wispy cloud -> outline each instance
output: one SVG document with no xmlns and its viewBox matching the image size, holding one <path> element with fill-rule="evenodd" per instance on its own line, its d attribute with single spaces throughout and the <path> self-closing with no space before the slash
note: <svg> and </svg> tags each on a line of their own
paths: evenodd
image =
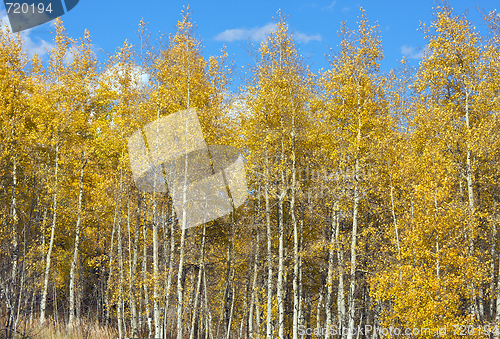
<svg viewBox="0 0 500 339">
<path fill-rule="evenodd" d="M 55 46 L 51 43 L 39 38 L 36 38 L 37 42 L 29 36 L 34 29 L 29 29 L 20 32 L 21 37 L 23 41 L 23 46 L 27 53 L 30 58 L 36 54 L 40 57 L 44 56 L 50 50 Z M 10 26 L 7 14 L 3 11 L 0 11 L 0 30 L 5 31 L 5 25 Z"/>
<path fill-rule="evenodd" d="M 410 59 L 420 59 L 423 57 L 423 53 L 422 51 L 418 51 L 413 47 L 405 45 L 404 45 L 402 46 L 401 47 L 401 52 L 402 54 L 407 56 Z"/>
<path fill-rule="evenodd" d="M 218 34 L 214 39 L 218 41 L 224 41 L 231 42 L 239 40 L 243 40 L 248 38 L 253 41 L 261 41 L 265 40 L 267 34 L 276 29 L 276 24 L 270 23 L 263 26 L 250 29 L 230 29 Z"/>
<path fill-rule="evenodd" d="M 326 10 L 331 11 L 335 5 L 337 1 L 333 1 L 329 6 L 322 8 L 322 10 Z"/>
<path fill-rule="evenodd" d="M 241 40 L 249 39 L 253 41 L 264 41 L 269 33 L 276 30 L 276 24 L 270 23 L 263 26 L 250 29 L 241 29 L 243 28 L 225 30 L 224 32 L 218 34 L 214 39 L 218 41 L 222 41 L 231 42 Z M 297 32 L 293 35 L 297 41 L 307 43 L 311 41 L 321 41 L 323 37 L 319 34 L 313 35 L 309 35 Z"/>
<path fill-rule="evenodd" d="M 114 65 L 107 68 L 101 78 L 110 88 L 116 91 L 120 92 L 121 89 L 120 78 L 125 76 L 126 69 L 118 65 Z M 150 74 L 146 72 L 146 70 L 137 65 L 132 65 L 128 71 L 130 75 L 130 79 L 133 87 L 137 88 L 141 88 L 147 85 L 150 79 Z"/>
<path fill-rule="evenodd" d="M 350 7 L 343 7 L 341 11 L 343 13 L 348 13 L 346 12 L 350 11 Z"/>
<path fill-rule="evenodd" d="M 304 10 L 302 9 L 308 8 L 312 9 L 316 8 L 317 4 L 316 6 L 316 3 L 309 3 L 302 5 L 299 9 L 299 11 Z"/>
<path fill-rule="evenodd" d="M 297 41 L 307 43 L 311 41 L 320 41 L 322 40 L 322 36 L 320 34 L 312 35 L 308 35 L 298 32 L 294 34 L 294 35 Z"/>
</svg>

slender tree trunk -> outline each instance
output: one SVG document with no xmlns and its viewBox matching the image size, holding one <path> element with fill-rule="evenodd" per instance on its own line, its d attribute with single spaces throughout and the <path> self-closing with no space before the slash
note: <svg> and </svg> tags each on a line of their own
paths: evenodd
<svg viewBox="0 0 500 339">
<path fill-rule="evenodd" d="M 49 243 L 49 247 L 46 258 L 46 262 L 44 278 L 44 283 L 42 291 L 42 297 L 40 307 L 40 324 L 44 324 L 45 320 L 46 305 L 48 285 L 50 269 L 51 257 L 53 246 L 54 240 L 55 230 L 57 219 L 57 200 L 58 178 L 58 166 L 59 146 L 57 143 L 55 150 L 55 169 L 54 176 L 55 180 L 54 184 L 53 207 L 53 217 L 51 229 L 51 234 Z"/>
<path fill-rule="evenodd" d="M 17 279 L 18 249 L 18 238 L 17 225 L 18 221 L 17 210 L 16 194 L 17 184 L 17 155 L 14 151 L 13 159 L 12 178 L 13 178 L 11 203 L 12 215 L 12 264 L 11 281 L 10 285 L 12 288 L 7 287 L 11 295 L 14 300 L 16 298 Z M 8 329 L 9 333 L 14 322 L 14 318 L 15 306 L 16 302 L 15 301 L 13 306 L 8 306 L 8 311 L 9 317 L 7 329 Z M 8 305 L 12 305 L 9 302 Z"/>
<path fill-rule="evenodd" d="M 174 224 L 175 210 L 172 205 L 170 225 L 170 252 L 169 265 L 167 279 L 165 283 L 165 300 L 164 323 L 164 334 L 166 333 L 167 317 L 169 305 L 170 297 L 170 291 L 173 274 L 174 257 L 175 251 L 175 237 Z"/>
<path fill-rule="evenodd" d="M 180 252 L 179 267 L 177 281 L 177 295 L 178 299 L 177 314 L 177 339 L 183 339 L 183 296 L 184 294 L 182 280 L 184 262 L 185 258 L 184 250 L 184 246 L 186 234 L 186 228 L 182 227 L 181 233 L 180 246 Z M 186 219 L 185 215 L 186 211 L 184 209 L 183 214 L 183 223 L 185 226 Z"/>
<path fill-rule="evenodd" d="M 278 260 L 278 272 L 277 287 L 278 317 L 278 339 L 284 339 L 284 285 L 283 281 L 284 271 L 284 236 L 283 213 L 283 200 L 284 192 L 280 193 L 278 205 L 279 211 L 278 229 L 279 237 Z"/>
<path fill-rule="evenodd" d="M 119 334 L 120 338 L 127 334 L 123 332 L 123 327 L 125 326 L 123 305 L 124 303 L 124 292 L 123 288 L 124 282 L 124 275 L 123 254 L 122 241 L 121 218 L 121 207 L 118 212 L 117 225 L 117 235 L 118 245 L 117 243 L 118 251 L 119 273 L 119 291 L 117 313 Z M 120 194 L 120 202 L 121 200 L 121 192 Z"/>
<path fill-rule="evenodd" d="M 54 275 L 53 279 L 54 281 L 53 288 L 54 306 L 54 316 L 56 324 L 56 328 L 58 332 L 60 329 L 58 319 L 58 312 L 57 297 L 57 293 L 56 280 Z M 55 275 L 55 271 L 53 274 Z"/>
<path fill-rule="evenodd" d="M 467 147 L 466 174 L 469 206 L 469 220 L 468 247 L 467 256 L 469 257 L 474 255 L 474 238 L 475 216 L 475 210 L 473 186 L 472 170 L 471 157 L 472 157 L 471 150 L 471 133 L 469 111 L 469 97 L 470 93 L 468 89 L 466 90 L 465 105 L 465 110 L 466 116 L 465 116 L 467 132 Z M 473 282 L 469 282 L 468 287 L 472 305 L 471 310 L 474 314 L 475 319 L 480 317 L 477 307 L 477 300 L 475 288 L 475 284 Z"/>
<path fill-rule="evenodd" d="M 356 250 L 357 242 L 358 212 L 359 198 L 360 193 L 359 190 L 359 152 L 361 140 L 361 118 L 360 114 L 361 107 L 358 100 L 358 124 L 357 147 L 357 152 L 355 164 L 354 181 L 354 193 L 353 216 L 352 231 L 351 250 L 350 285 L 348 299 L 349 310 L 348 329 L 347 339 L 352 339 L 355 327 L 355 292 L 356 282 L 357 248 Z"/>
<path fill-rule="evenodd" d="M 256 230 L 256 240 L 254 262 L 252 284 L 251 300 L 250 304 L 248 322 L 249 335 L 251 339 L 260 338 L 259 331 L 260 329 L 258 325 L 255 335 L 254 332 L 254 306 L 258 312 L 258 304 L 256 307 L 256 300 L 258 292 L 257 289 L 257 283 L 259 255 L 259 245 L 260 243 L 259 230 L 257 225 Z"/>
<path fill-rule="evenodd" d="M 159 297 L 159 266 L 158 235 L 158 223 L 156 219 L 156 208 L 154 208 L 153 215 L 153 298 L 154 318 L 155 338 L 161 338 L 161 322 L 160 318 Z M 156 197 L 155 199 L 154 205 L 156 205 Z"/>
<path fill-rule="evenodd" d="M 325 335 L 325 339 L 330 339 L 330 329 L 332 325 L 332 305 L 333 283 L 334 264 L 335 246 L 335 235 L 337 212 L 337 207 L 332 212 L 331 220 L 330 239 L 328 259 L 327 285 L 326 304 L 326 326 L 327 330 Z"/>
<path fill-rule="evenodd" d="M 494 201 L 494 210 L 495 218 L 492 224 L 493 229 L 492 230 L 492 244 L 491 253 L 490 282 L 491 280 L 490 287 L 491 294 L 490 307 L 490 318 L 493 318 L 494 312 L 494 307 L 495 299 L 494 295 L 495 285 L 495 266 L 497 254 L 496 253 L 497 234 L 496 221 L 496 201 Z"/>
<path fill-rule="evenodd" d="M 291 134 L 292 142 L 292 181 L 291 192 L 290 211 L 294 236 L 294 263 L 293 286 L 293 327 L 292 331 L 293 335 L 293 339 L 298 339 L 298 331 L 300 307 L 299 298 L 299 236 L 295 212 L 296 178 L 296 161 L 295 138 L 295 112 L 292 107 L 292 130 Z"/>
<path fill-rule="evenodd" d="M 86 163 L 83 158 L 84 156 L 82 153 L 82 162 L 80 172 L 80 183 L 78 199 L 78 206 L 76 228 L 75 233 L 75 237 L 74 250 L 71 265 L 70 271 L 69 294 L 69 317 L 68 326 L 71 327 L 74 325 L 75 315 L 75 280 L 76 270 L 78 255 L 78 249 L 80 238 L 80 231 L 82 208 L 82 201 L 84 185 L 84 170 Z"/>
<path fill-rule="evenodd" d="M 154 179 L 153 202 L 153 302 L 154 316 L 155 338 L 161 338 L 161 323 L 160 319 L 159 296 L 159 250 L 158 235 L 157 200 L 156 201 L 157 183 L 159 179 L 157 177 L 157 172 L 155 169 L 154 174 Z M 158 149 L 159 124 L 157 124 L 156 137 L 156 149 Z M 159 109 L 157 109 L 157 121 L 159 118 Z"/>
<path fill-rule="evenodd" d="M 194 339 L 195 323 L 196 323 L 199 299 L 201 286 L 202 276 L 204 269 L 204 257 L 205 239 L 205 235 L 206 225 L 204 222 L 203 227 L 202 240 L 200 258 L 200 265 L 198 274 L 197 281 L 196 289 L 194 299 L 194 304 L 192 318 L 190 335 L 190 339 Z"/>
<path fill-rule="evenodd" d="M 177 285 L 178 302 L 177 315 L 177 339 L 183 339 L 183 300 L 184 292 L 182 284 L 182 280 L 184 261 L 184 251 L 187 222 L 187 211 L 186 209 L 188 181 L 187 183 L 188 173 L 188 154 L 185 155 L 182 201 L 181 235 L 180 246 L 180 254 L 178 274 Z M 191 71 L 189 63 L 189 55 L 187 52 L 187 61 L 183 51 L 183 56 L 182 54 L 183 63 L 186 62 L 187 82 L 187 105 L 186 109 L 190 110 L 191 75 Z M 186 117 L 185 128 L 185 149 L 188 149 L 188 120 Z"/>
<path fill-rule="evenodd" d="M 265 193 L 266 222 L 267 230 L 267 263 L 268 269 L 267 292 L 267 308 L 266 331 L 266 339 L 272 339 L 272 304 L 273 282 L 273 276 L 272 243 L 271 224 L 270 215 L 269 192 L 269 158 L 266 147 L 266 170 Z"/>
<path fill-rule="evenodd" d="M 393 190 L 392 175 L 389 167 L 390 187 L 391 207 L 395 231 L 396 239 L 398 254 L 399 265 L 401 266 L 401 252 L 400 248 L 399 235 L 396 218 L 395 211 L 395 207 L 393 194 Z M 401 276 L 401 271 L 400 274 Z"/>
<path fill-rule="evenodd" d="M 144 297 L 146 313 L 147 322 L 148 330 L 148 337 L 151 337 L 152 329 L 152 322 L 150 309 L 149 302 L 149 294 L 147 280 L 147 233 L 146 224 L 149 217 L 147 217 L 143 224 L 142 230 L 143 234 L 143 252 L 142 269 L 143 283 Z"/>
<path fill-rule="evenodd" d="M 35 296 L 35 290 L 33 290 L 32 295 L 31 302 L 30 313 L 29 324 L 30 326 L 33 325 L 33 312 Z"/>
<path fill-rule="evenodd" d="M 139 234 L 141 219 L 141 214 L 142 200 L 140 196 L 138 198 L 137 215 L 136 226 L 134 232 L 134 241 L 133 258 L 130 264 L 129 275 L 129 284 L 131 316 L 131 337 L 137 337 L 138 333 L 137 310 L 135 294 L 135 285 L 134 281 L 136 278 L 136 273 L 138 257 L 139 245 Z"/>
<path fill-rule="evenodd" d="M 222 321 L 224 328 L 228 328 L 227 327 L 229 316 L 229 311 L 230 305 L 229 307 L 230 293 L 230 278 L 231 268 L 230 253 L 231 255 L 230 248 L 230 244 L 227 245 L 226 275 L 225 286 L 220 316 L 216 334 L 216 337 L 219 338 L 220 325 Z"/>
<path fill-rule="evenodd" d="M 235 286 L 234 282 L 235 268 L 234 244 L 235 241 L 234 236 L 234 220 L 233 220 L 231 236 L 231 276 L 230 280 L 231 288 L 231 304 L 229 312 L 229 316 L 226 333 L 226 339 L 230 339 L 232 338 L 231 333 L 233 317 L 234 312 L 235 296 Z"/>
<path fill-rule="evenodd" d="M 344 333 L 343 330 L 345 328 L 346 312 L 345 306 L 344 285 L 344 256 L 343 245 L 340 241 L 340 214 L 338 210 L 335 217 L 335 245 L 337 253 L 337 259 L 338 273 L 339 275 L 338 280 L 337 301 L 338 323 L 339 331 L 343 331 L 340 333 Z"/>
<path fill-rule="evenodd" d="M 321 323 L 321 311 L 324 307 L 323 301 L 324 297 L 323 295 L 324 289 L 323 281 L 319 291 L 319 296 L 317 305 L 316 310 L 316 328 L 320 329 L 322 328 Z"/>
<path fill-rule="evenodd" d="M 20 317 L 20 313 L 22 301 L 23 296 L 25 288 L 24 283 L 25 285 L 25 279 L 26 247 L 26 224 L 24 224 L 22 234 L 23 232 L 24 237 L 23 242 L 23 247 L 22 268 L 20 286 L 18 290 L 17 303 L 17 311 L 16 318 L 14 322 L 14 333 L 17 333 L 17 326 L 19 322 Z M 25 298 L 25 313 L 26 311 L 26 304 L 27 298 Z"/>
<path fill-rule="evenodd" d="M 206 278 L 205 271 L 203 273 L 203 281 L 204 285 L 203 289 L 204 293 L 204 298 L 206 302 L 205 301 L 206 312 L 208 315 L 208 329 L 209 337 L 211 338 L 215 338 L 213 334 L 212 322 L 212 318 L 210 308 L 209 300 L 211 300 L 208 297 L 208 291 L 206 282 Z"/>
<path fill-rule="evenodd" d="M 284 186 L 286 186 L 284 174 L 284 162 L 285 154 L 283 137 L 282 135 L 281 150 L 281 186 L 280 193 L 278 197 L 278 207 L 279 211 L 278 218 L 279 245 L 278 254 L 278 269 L 277 292 L 278 314 L 278 339 L 284 339 L 284 323 L 285 319 L 284 300 L 284 285 L 283 281 L 284 271 L 284 231 L 283 208 L 284 200 L 286 193 Z M 281 129 L 283 132 L 283 117 L 281 117 Z"/>
<path fill-rule="evenodd" d="M 306 328 L 311 328 L 311 319 L 312 307 L 312 303 L 310 291 L 309 292 L 308 290 L 306 300 L 307 298 L 307 306 L 305 319 L 307 324 Z M 307 333 L 306 338 L 309 339 L 311 338 L 311 334 Z"/>
<path fill-rule="evenodd" d="M 496 295 L 496 309 L 495 322 L 497 325 L 500 324 L 500 259 L 498 262 L 498 274 L 497 278 Z M 494 206 L 495 208 L 494 214 L 495 212 L 494 225 L 496 230 L 497 216 L 496 201 Z M 500 331 L 494 331 L 495 337 L 495 339 L 497 339 L 500 337 L 499 332 Z M 498 241 L 495 237 L 494 242 Z"/>
<path fill-rule="evenodd" d="M 185 286 L 189 287 L 189 290 L 185 292 L 185 302 L 186 304 L 184 308 L 185 309 L 185 313 L 183 318 L 185 322 L 185 331 L 184 335 L 188 337 L 190 336 L 190 329 L 191 331 L 190 322 L 190 318 L 189 320 L 190 312 L 192 314 L 194 298 L 195 290 L 196 290 L 195 279 L 196 274 L 195 270 L 192 265 L 189 270 L 189 283 Z"/>
<path fill-rule="evenodd" d="M 303 292 L 302 273 L 302 254 L 299 254 L 299 311 L 298 315 L 299 321 L 299 325 L 304 325 L 304 314 L 302 304 L 303 306 L 303 299 L 304 290 Z M 304 216 L 302 216 L 302 219 L 300 225 L 300 242 L 299 253 L 302 253 L 303 247 L 303 232 Z"/>
<path fill-rule="evenodd" d="M 377 302 L 374 308 L 373 325 L 372 339 L 376 339 L 377 335 L 377 331 L 375 329 L 379 324 L 378 320 L 379 314 L 380 306 L 379 302 Z"/>
<path fill-rule="evenodd" d="M 17 225 L 18 221 L 17 208 L 16 194 L 17 186 L 17 154 L 14 153 L 13 160 L 12 179 L 13 177 L 12 190 L 11 206 L 12 210 L 12 244 L 13 248 L 12 277 L 12 286 L 15 287 L 16 283 L 17 276 L 18 252 L 18 242 Z"/>
<path fill-rule="evenodd" d="M 106 327 L 110 319 L 110 309 L 109 300 L 110 286 L 110 282 L 112 278 L 113 268 L 113 264 L 114 242 L 114 238 L 116 230 L 116 223 L 118 215 L 121 209 L 122 181 L 122 176 L 123 172 L 120 170 L 120 182 L 119 186 L 120 186 L 119 200 L 116 204 L 111 237 L 109 257 L 109 272 L 108 281 L 106 287 L 105 299 L 106 311 L 106 318 L 105 322 Z"/>
</svg>

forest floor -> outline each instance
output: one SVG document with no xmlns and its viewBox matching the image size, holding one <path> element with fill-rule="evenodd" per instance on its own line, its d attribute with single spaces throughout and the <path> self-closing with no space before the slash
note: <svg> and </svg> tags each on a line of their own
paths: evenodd
<svg viewBox="0 0 500 339">
<path fill-rule="evenodd" d="M 90 323 L 81 322 L 75 325 L 70 329 L 64 324 L 56 325 L 56 322 L 48 320 L 43 327 L 31 325 L 24 326 L 24 324 L 18 325 L 17 331 L 18 335 L 13 336 L 14 339 L 20 338 L 27 339 L 93 339 L 114 339 L 118 338 L 118 332 L 113 328 L 104 326 L 95 322 L 88 322 Z M 0 333 L 0 338 L 5 338 L 7 333 L 3 329 Z"/>
</svg>

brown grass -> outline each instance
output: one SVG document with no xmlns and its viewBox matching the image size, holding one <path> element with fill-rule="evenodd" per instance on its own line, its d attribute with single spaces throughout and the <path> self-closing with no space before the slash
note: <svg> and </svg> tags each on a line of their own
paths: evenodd
<svg viewBox="0 0 500 339">
<path fill-rule="evenodd" d="M 65 325 L 56 326 L 54 321 L 49 318 L 43 327 L 34 325 L 30 326 L 28 323 L 25 330 L 24 324 L 18 325 L 18 335 L 13 337 L 16 339 L 21 338 L 54 339 L 117 339 L 118 337 L 117 331 L 113 328 L 101 326 L 96 322 L 83 322 L 85 321 L 76 322 L 72 328 L 69 328 Z M 5 334 L 4 330 L 0 335 L 1 339 Z"/>
</svg>

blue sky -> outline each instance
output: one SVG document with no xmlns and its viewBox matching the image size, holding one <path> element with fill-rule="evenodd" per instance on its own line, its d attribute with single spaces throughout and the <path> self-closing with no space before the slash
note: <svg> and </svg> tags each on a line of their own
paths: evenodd
<svg viewBox="0 0 500 339">
<path fill-rule="evenodd" d="M 96 51 L 102 49 L 112 54 L 126 39 L 136 45 L 138 24 L 142 18 L 146 21 L 153 40 L 158 32 L 173 33 L 177 22 L 181 17 L 183 6 L 189 4 L 197 27 L 197 33 L 202 42 L 204 56 L 219 55 L 220 48 L 225 44 L 229 54 L 240 71 L 253 62 L 245 50 L 247 36 L 257 49 L 264 36 L 263 31 L 268 31 L 272 26 L 272 20 L 279 8 L 288 18 L 288 24 L 299 44 L 299 52 L 308 59 L 312 69 L 329 68 L 324 54 L 330 53 L 330 48 L 337 52 L 340 39 L 337 35 L 341 22 L 345 20 L 349 28 L 355 29 L 360 6 L 366 10 L 366 15 L 370 22 L 378 24 L 385 57 L 381 65 L 384 72 L 398 66 L 396 62 L 406 55 L 412 65 L 417 65 L 421 55 L 419 51 L 426 46 L 423 33 L 419 28 L 419 23 L 432 21 L 432 9 L 435 5 L 434 0 L 412 1 L 366 1 L 325 0 L 277 1 L 190 1 L 170 0 L 114 1 L 80 0 L 79 4 L 62 18 L 68 34 L 73 38 L 83 36 L 84 29 L 89 29 Z M 22 33 L 28 53 L 45 54 L 46 48 L 50 48 L 53 36 L 50 32 L 54 30 L 51 22 Z M 487 27 L 483 24 L 476 7 L 476 3 L 471 1 L 451 1 L 450 2 L 456 14 L 462 14 L 468 7 L 469 11 L 468 17 L 480 32 L 487 33 Z M 477 4 L 487 11 L 497 8 L 496 1 L 480 0 Z M 6 20 L 5 7 L 0 3 L 0 18 Z M 104 55 L 99 53 L 100 59 L 104 61 Z"/>
</svg>

